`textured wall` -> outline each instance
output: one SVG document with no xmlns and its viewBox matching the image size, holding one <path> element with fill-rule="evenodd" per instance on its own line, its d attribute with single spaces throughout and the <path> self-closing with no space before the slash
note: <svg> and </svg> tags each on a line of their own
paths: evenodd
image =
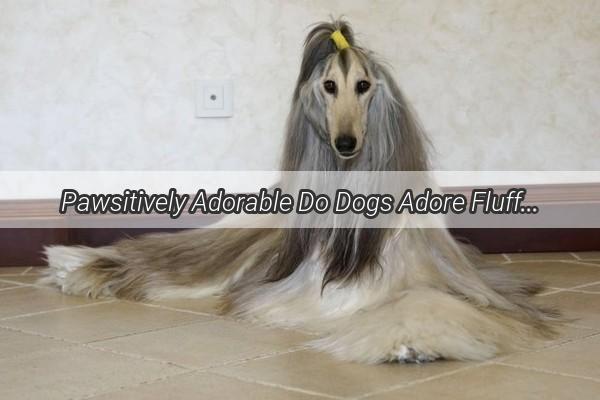
<svg viewBox="0 0 600 400">
<path fill-rule="evenodd" d="M 354 25 L 362 43 L 380 53 L 393 67 L 394 73 L 418 111 L 437 148 L 437 166 L 446 169 L 600 169 L 600 2 L 596 0 L 480 0 L 363 1 L 341 0 L 286 1 L 130 0 L 0 0 L 0 169 L 269 169 L 276 168 L 287 106 L 298 68 L 301 43 L 310 23 L 343 13 Z M 235 81 L 235 118 L 204 120 L 194 118 L 194 79 L 212 76 L 232 76 Z"/>
</svg>

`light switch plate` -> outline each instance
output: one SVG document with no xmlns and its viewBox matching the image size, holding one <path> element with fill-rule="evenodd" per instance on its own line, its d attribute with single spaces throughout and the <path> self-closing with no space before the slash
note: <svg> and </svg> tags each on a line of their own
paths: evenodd
<svg viewBox="0 0 600 400">
<path fill-rule="evenodd" d="M 220 118 L 233 116 L 233 83 L 232 79 L 203 79 L 196 82 L 196 118 Z"/>
</svg>

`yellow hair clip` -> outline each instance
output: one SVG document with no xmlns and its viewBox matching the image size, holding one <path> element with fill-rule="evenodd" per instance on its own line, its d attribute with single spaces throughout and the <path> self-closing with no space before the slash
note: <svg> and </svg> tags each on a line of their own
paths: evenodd
<svg viewBox="0 0 600 400">
<path fill-rule="evenodd" d="M 349 43 L 341 32 L 340 30 L 336 30 L 331 34 L 331 38 L 334 42 L 338 50 L 342 50 L 350 47 Z"/>
</svg>

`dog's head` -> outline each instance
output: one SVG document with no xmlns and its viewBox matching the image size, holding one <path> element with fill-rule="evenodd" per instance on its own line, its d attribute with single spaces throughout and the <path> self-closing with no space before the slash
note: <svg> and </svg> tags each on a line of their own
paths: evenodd
<svg viewBox="0 0 600 400">
<path fill-rule="evenodd" d="M 300 72 L 294 95 L 294 102 L 289 123 L 288 154 L 287 165 L 298 166 L 304 158 L 313 158 L 316 164 L 316 156 L 324 157 L 323 153 L 316 155 L 304 148 L 310 141 L 301 135 L 317 135 L 328 147 L 337 163 L 369 170 L 426 170 L 421 138 L 422 133 L 415 119 L 411 116 L 409 107 L 387 70 L 377 60 L 373 53 L 357 45 L 349 23 L 340 20 L 329 23 L 320 23 L 311 30 L 306 38 Z M 301 129 L 300 117 L 305 118 L 310 122 L 310 132 Z M 299 161 L 294 164 L 289 159 Z M 305 152 L 301 155 L 299 148 Z"/>
<path fill-rule="evenodd" d="M 320 89 L 325 105 L 326 130 L 332 147 L 339 157 L 346 159 L 354 158 L 361 151 L 367 128 L 367 120 L 369 105 L 374 92 L 373 75 L 363 54 L 357 50 L 348 47 L 338 51 L 326 62 L 323 73 L 320 78 Z"/>
</svg>

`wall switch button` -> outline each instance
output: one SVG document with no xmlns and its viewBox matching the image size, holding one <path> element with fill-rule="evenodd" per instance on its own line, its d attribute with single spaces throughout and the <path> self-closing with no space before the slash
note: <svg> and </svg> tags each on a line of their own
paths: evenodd
<svg viewBox="0 0 600 400">
<path fill-rule="evenodd" d="M 224 98 L 223 100 L 224 91 L 222 86 L 205 86 L 203 91 L 204 103 L 204 109 L 223 109 L 224 105 Z"/>
<path fill-rule="evenodd" d="M 207 79 L 198 81 L 196 88 L 196 117 L 201 118 L 212 118 L 229 117 L 233 116 L 233 83 L 231 79 Z"/>
</svg>

